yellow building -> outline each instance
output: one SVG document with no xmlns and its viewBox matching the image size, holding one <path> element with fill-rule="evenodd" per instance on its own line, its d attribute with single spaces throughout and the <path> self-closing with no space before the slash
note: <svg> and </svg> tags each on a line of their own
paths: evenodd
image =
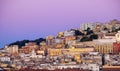
<svg viewBox="0 0 120 71">
<path fill-rule="evenodd" d="M 40 46 L 46 46 L 46 42 L 44 41 L 40 43 Z"/>
<path fill-rule="evenodd" d="M 95 44 L 91 41 L 85 42 L 77 42 L 73 41 L 71 45 L 72 46 L 76 48 L 84 47 L 88 46 L 89 47 L 93 47 L 94 45 Z"/>
<path fill-rule="evenodd" d="M 11 54 L 18 53 L 18 47 L 19 49 L 18 45 L 14 45 L 10 46 L 7 48 L 6 49 L 7 52 Z"/>
<path fill-rule="evenodd" d="M 45 51 L 48 47 L 48 45 L 46 45 L 46 42 L 41 42 L 40 45 L 40 50 L 44 50 Z M 51 46 L 50 44 L 49 47 Z"/>
<path fill-rule="evenodd" d="M 77 62 L 81 62 L 80 58 L 80 54 L 76 54 L 74 57 L 74 58 Z"/>
<path fill-rule="evenodd" d="M 105 71 L 120 71 L 120 66 L 103 66 L 102 70 Z"/>
<path fill-rule="evenodd" d="M 55 44 L 55 48 L 62 48 L 66 46 L 63 44 L 57 43 L 59 44 Z"/>
<path fill-rule="evenodd" d="M 55 56 L 63 54 L 72 55 L 74 55 L 82 53 L 87 53 L 95 51 L 94 50 L 94 48 L 93 47 L 89 47 L 77 48 L 71 47 L 73 48 L 65 49 L 48 49 L 48 54 L 51 56 Z"/>
<path fill-rule="evenodd" d="M 96 51 L 102 53 L 113 53 L 113 44 L 97 44 L 95 48 Z"/>
<path fill-rule="evenodd" d="M 70 51 L 68 52 L 75 53 L 87 53 L 95 51 L 94 50 L 94 48 L 92 47 L 84 47 L 76 48 L 73 47 L 68 49 Z"/>
<path fill-rule="evenodd" d="M 72 41 L 76 39 L 76 37 L 74 36 L 66 36 L 65 39 L 65 44 L 66 44 L 70 41 Z"/>
<path fill-rule="evenodd" d="M 34 51 L 36 49 L 40 46 L 34 44 L 32 45 L 21 46 L 23 47 L 19 49 L 19 52 L 22 53 L 31 53 L 33 49 Z"/>
<path fill-rule="evenodd" d="M 48 49 L 48 54 L 51 56 L 57 56 L 62 54 L 61 49 Z"/>
<path fill-rule="evenodd" d="M 37 53 L 38 54 L 44 55 L 45 53 L 45 51 L 43 50 L 38 50 Z"/>
<path fill-rule="evenodd" d="M 57 35 L 57 37 L 63 37 L 64 36 L 64 32 L 59 32 Z"/>
<path fill-rule="evenodd" d="M 98 40 L 94 42 L 95 46 L 95 51 L 101 53 L 113 53 L 113 42 L 116 40 L 112 39 L 101 39 L 100 41 Z"/>
<path fill-rule="evenodd" d="M 7 67 L 8 65 L 9 64 L 5 64 L 1 63 L 0 66 L 3 67 Z"/>
</svg>

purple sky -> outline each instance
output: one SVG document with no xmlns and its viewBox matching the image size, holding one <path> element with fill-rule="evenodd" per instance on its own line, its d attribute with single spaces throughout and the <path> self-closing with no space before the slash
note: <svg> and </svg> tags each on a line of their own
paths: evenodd
<svg viewBox="0 0 120 71">
<path fill-rule="evenodd" d="M 2 47 L 5 45 L 3 44 L 8 44 L 15 41 L 25 39 L 35 39 L 40 37 L 44 37 L 48 35 L 56 35 L 59 31 L 63 31 L 72 28 L 78 28 L 80 27 L 80 23 L 89 22 L 106 22 L 113 19 L 117 19 L 120 20 L 120 0 L 0 0 L 0 47 Z"/>
</svg>

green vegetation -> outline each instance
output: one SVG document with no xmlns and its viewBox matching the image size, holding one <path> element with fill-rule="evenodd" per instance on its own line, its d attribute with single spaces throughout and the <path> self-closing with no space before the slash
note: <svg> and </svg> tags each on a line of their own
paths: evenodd
<svg viewBox="0 0 120 71">
<path fill-rule="evenodd" d="M 9 45 L 9 46 L 14 45 L 18 45 L 20 47 L 25 46 L 25 43 L 32 42 L 34 42 L 38 45 L 41 43 L 39 42 L 46 41 L 44 38 L 38 38 L 40 39 L 32 40 L 27 40 L 17 41 L 10 44 Z"/>
<path fill-rule="evenodd" d="M 98 39 L 98 35 L 96 34 L 91 34 L 93 35 L 89 35 L 91 36 L 89 37 L 86 36 L 82 37 L 80 41 L 83 42 L 88 41 L 92 41 L 94 39 Z"/>
<path fill-rule="evenodd" d="M 79 31 L 79 30 L 75 30 L 75 36 L 83 36 L 85 34 Z"/>
<path fill-rule="evenodd" d="M 91 39 L 87 37 L 83 37 L 83 39 L 82 37 L 80 41 L 82 42 L 89 41 L 93 41 Z"/>
<path fill-rule="evenodd" d="M 97 34 L 92 34 L 90 37 L 90 39 L 94 40 L 92 39 L 98 39 L 98 35 Z"/>
</svg>

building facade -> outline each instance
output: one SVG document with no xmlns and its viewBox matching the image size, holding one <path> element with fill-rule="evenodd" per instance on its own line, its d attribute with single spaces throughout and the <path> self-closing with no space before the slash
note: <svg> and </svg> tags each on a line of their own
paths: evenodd
<svg viewBox="0 0 120 71">
<path fill-rule="evenodd" d="M 113 53 L 113 43 L 117 40 L 113 39 L 97 39 L 99 40 L 95 40 L 93 41 L 95 45 L 95 51 L 101 53 L 105 53 L 105 54 L 109 53 Z"/>
<path fill-rule="evenodd" d="M 75 35 L 75 31 L 71 30 L 70 31 L 66 31 L 64 32 L 64 36 L 74 36 Z"/>
<path fill-rule="evenodd" d="M 7 49 L 7 52 L 11 54 L 14 54 L 18 53 L 18 45 L 11 45 L 13 46 L 9 46 Z"/>
<path fill-rule="evenodd" d="M 52 36 L 47 36 L 46 39 L 46 44 L 49 45 L 53 45 L 54 43 L 54 37 Z"/>
<path fill-rule="evenodd" d="M 84 23 L 80 25 L 80 29 L 83 30 L 87 30 L 88 27 L 92 30 L 96 28 L 96 23 Z"/>
<path fill-rule="evenodd" d="M 115 54 L 119 54 L 120 52 L 120 31 L 117 31 L 119 32 L 115 35 L 116 39 L 116 42 L 113 43 L 113 53 Z"/>
</svg>

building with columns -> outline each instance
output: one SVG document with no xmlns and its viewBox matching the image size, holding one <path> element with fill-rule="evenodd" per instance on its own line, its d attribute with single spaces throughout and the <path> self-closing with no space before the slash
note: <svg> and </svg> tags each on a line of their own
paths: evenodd
<svg viewBox="0 0 120 71">
<path fill-rule="evenodd" d="M 93 41 L 95 46 L 95 51 L 101 53 L 106 53 L 104 54 L 109 53 L 113 53 L 113 43 L 117 41 L 114 39 L 106 38 L 108 39 L 101 39 L 95 40 Z"/>
</svg>

